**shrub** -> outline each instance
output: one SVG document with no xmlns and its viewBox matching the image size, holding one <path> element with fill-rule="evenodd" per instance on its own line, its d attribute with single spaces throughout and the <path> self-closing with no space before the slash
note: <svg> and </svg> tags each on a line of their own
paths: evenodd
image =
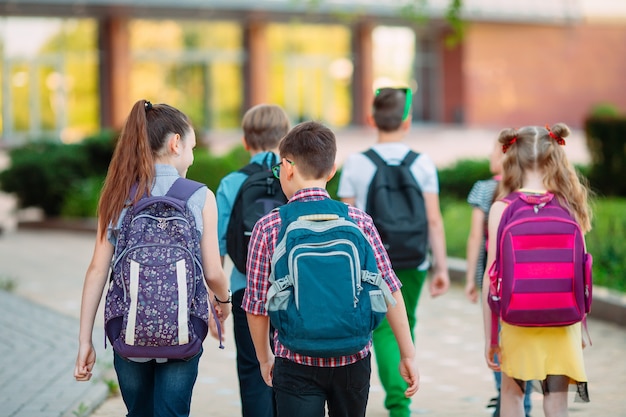
<svg viewBox="0 0 626 417">
<path fill-rule="evenodd" d="M 47 215 L 54 216 L 60 214 L 64 199 L 68 191 L 78 179 L 85 178 L 93 173 L 89 161 L 80 145 L 66 145 L 59 142 L 43 141 L 41 142 L 34 142 L 20 148 L 16 148 L 10 151 L 11 166 L 0 174 L 0 182 L 4 191 L 16 194 L 22 207 L 35 206 L 41 207 Z"/>
<path fill-rule="evenodd" d="M 222 157 L 213 156 L 206 148 L 199 148 L 194 151 L 194 162 L 189 169 L 187 174 L 187 178 L 201 182 L 207 185 L 209 189 L 215 192 L 222 178 L 233 171 L 237 171 L 248 163 L 250 159 L 249 153 L 244 150 L 243 146 L 238 146 Z"/>
<path fill-rule="evenodd" d="M 608 116 L 599 117 L 591 116 L 585 122 L 586 139 L 592 162 L 589 177 L 592 187 L 604 195 L 615 196 L 626 196 L 626 183 L 618 179 L 626 177 L 626 117 Z"/>
<path fill-rule="evenodd" d="M 450 167 L 440 169 L 438 172 L 441 196 L 465 200 L 473 185 L 476 181 L 490 178 L 492 175 L 489 169 L 489 162 L 486 158 L 485 160 L 460 160 Z"/>
<path fill-rule="evenodd" d="M 104 183 L 104 176 L 93 176 L 76 182 L 68 190 L 67 194 L 64 199 L 63 205 L 61 211 L 61 216 L 69 218 L 84 218 L 95 217 L 97 214 L 97 208 L 101 189 Z"/>
</svg>

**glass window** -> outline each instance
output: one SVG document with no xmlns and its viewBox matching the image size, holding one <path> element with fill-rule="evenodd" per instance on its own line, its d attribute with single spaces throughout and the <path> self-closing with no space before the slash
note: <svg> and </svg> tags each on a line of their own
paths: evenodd
<svg viewBox="0 0 626 417">
<path fill-rule="evenodd" d="M 243 99 L 242 65 L 243 61 L 241 28 L 238 23 L 216 21 L 208 22 L 133 20 L 130 25 L 130 39 L 133 62 L 131 78 L 131 102 L 143 98 L 156 102 L 165 102 L 178 108 L 189 116 L 196 128 L 205 131 L 211 129 L 231 129 L 240 126 L 240 115 Z"/>
<path fill-rule="evenodd" d="M 0 35 L 3 63 L 1 72 L 2 94 L 1 126 L 3 140 L 7 143 L 23 141 L 27 139 L 54 138 L 69 142 L 81 139 L 99 129 L 98 113 L 96 23 L 90 19 L 16 18 L 2 18 L 0 22 Z"/>
<path fill-rule="evenodd" d="M 271 101 L 283 106 L 293 121 L 315 119 L 338 127 L 350 124 L 352 104 L 350 92 L 353 69 L 351 58 L 351 35 L 348 27 L 340 25 L 320 25 L 293 23 L 289 24 L 269 24 L 268 29 L 268 44 L 271 51 L 270 85 L 269 92 Z"/>
</svg>

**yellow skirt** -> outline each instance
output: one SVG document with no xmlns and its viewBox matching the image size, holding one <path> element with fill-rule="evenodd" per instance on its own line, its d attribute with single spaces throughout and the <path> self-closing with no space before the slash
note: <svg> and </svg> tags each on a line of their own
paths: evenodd
<svg viewBox="0 0 626 417">
<path fill-rule="evenodd" d="M 560 327 L 520 327 L 501 322 L 500 346 L 501 350 L 501 370 L 509 377 L 524 381 L 536 380 L 543 381 L 549 375 L 564 375 L 570 377 L 570 384 L 587 383 L 587 378 L 584 366 L 581 327 L 581 323 Z"/>
</svg>

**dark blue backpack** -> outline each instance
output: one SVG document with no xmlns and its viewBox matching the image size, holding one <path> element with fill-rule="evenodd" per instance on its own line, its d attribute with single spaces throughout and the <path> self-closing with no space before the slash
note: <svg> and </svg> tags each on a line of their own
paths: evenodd
<svg viewBox="0 0 626 417">
<path fill-rule="evenodd" d="M 113 259 L 110 286 L 106 297 L 105 314 L 105 330 L 114 350 L 123 357 L 160 358 L 181 359 L 191 357 L 198 353 L 208 332 L 208 318 L 209 306 L 201 260 L 200 241 L 193 214 L 187 206 L 187 201 L 203 184 L 179 177 L 165 196 L 148 196 L 129 207 L 122 221 Z"/>
<path fill-rule="evenodd" d="M 270 286 L 266 307 L 272 324 L 278 332 L 279 341 L 293 352 L 314 357 L 334 357 L 353 354 L 363 349 L 370 341 L 372 332 L 386 315 L 388 301 L 392 306 L 395 302 L 377 267 L 376 259 L 369 241 L 362 231 L 348 215 L 348 206 L 338 201 L 328 200 L 289 203 L 278 209 L 283 224 L 271 262 Z"/>
<path fill-rule="evenodd" d="M 255 224 L 262 217 L 273 209 L 286 203 L 287 199 L 282 190 L 279 180 L 275 178 L 269 167 L 279 161 L 273 153 L 268 153 L 263 164 L 251 163 L 238 171 L 248 176 L 240 188 L 234 201 L 226 233 L 227 252 L 237 270 L 245 275 L 249 241 Z"/>
</svg>

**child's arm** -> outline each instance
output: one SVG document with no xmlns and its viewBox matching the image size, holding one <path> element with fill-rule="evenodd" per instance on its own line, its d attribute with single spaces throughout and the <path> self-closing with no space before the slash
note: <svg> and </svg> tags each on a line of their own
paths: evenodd
<svg viewBox="0 0 626 417">
<path fill-rule="evenodd" d="M 203 231 L 201 241 L 202 263 L 206 282 L 210 292 L 216 296 L 221 300 L 228 300 L 229 282 L 222 267 L 219 250 L 217 227 L 217 208 L 214 194 L 208 189 L 202 214 L 203 222 Z M 222 322 L 227 318 L 231 310 L 230 304 L 220 303 L 216 302 L 214 297 L 208 301 L 213 303 L 219 317 Z"/>
<path fill-rule="evenodd" d="M 438 194 L 430 192 L 424 192 L 424 197 L 428 222 L 429 241 L 434 260 L 433 266 L 434 268 L 433 276 L 430 285 L 430 291 L 432 298 L 444 294 L 448 289 L 450 284 L 447 263 L 446 245 L 443 221 L 440 209 Z"/>
<path fill-rule="evenodd" d="M 251 336 L 255 349 L 257 358 L 259 362 L 262 376 L 266 384 L 271 387 L 272 385 L 274 359 L 274 355 L 271 349 L 269 337 L 270 327 L 269 316 L 258 315 L 247 313 L 248 324 Z"/>
<path fill-rule="evenodd" d="M 417 366 L 415 362 L 415 347 L 412 340 L 404 303 L 400 289 L 392 294 L 397 303 L 394 307 L 390 306 L 386 316 L 399 346 L 401 359 L 400 364 L 400 372 L 404 380 L 408 383 L 408 387 L 405 393 L 405 397 L 410 397 L 416 393 L 419 388 L 419 374 Z"/>
<path fill-rule="evenodd" d="M 472 210 L 471 224 L 467 242 L 466 259 L 466 281 L 465 292 L 466 296 L 471 302 L 476 303 L 479 297 L 476 285 L 476 272 L 480 250 L 483 240 L 483 233 L 485 213 L 479 207 L 474 207 Z"/>
<path fill-rule="evenodd" d="M 497 240 L 497 234 L 498 228 L 502 214 L 506 206 L 505 202 L 497 201 L 491 206 L 488 223 L 488 235 L 494 237 L 489 239 L 488 246 L 487 261 L 483 281 L 482 295 L 483 301 L 483 312 L 485 343 L 485 355 L 488 366 L 495 371 L 500 371 L 500 366 L 496 361 L 496 356 L 500 351 L 499 346 L 492 346 L 491 335 L 491 329 L 492 313 L 488 301 L 490 283 L 489 270 L 496 258 Z"/>
<path fill-rule="evenodd" d="M 102 233 L 98 232 L 93 255 L 85 276 L 82 296 L 79 329 L 79 348 L 75 365 L 74 376 L 77 381 L 86 381 L 90 380 L 96 359 L 96 353 L 92 341 L 92 335 L 95 318 L 108 276 L 111 260 L 113 256 L 114 246 L 106 239 L 106 233 Z"/>
</svg>

